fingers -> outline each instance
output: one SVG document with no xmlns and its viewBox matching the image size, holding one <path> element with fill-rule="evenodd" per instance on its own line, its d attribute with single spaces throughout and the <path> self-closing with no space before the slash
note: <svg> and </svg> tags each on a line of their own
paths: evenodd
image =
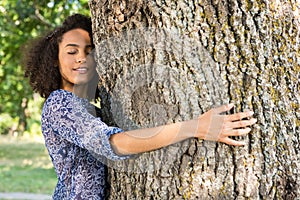
<svg viewBox="0 0 300 200">
<path fill-rule="evenodd" d="M 219 138 L 219 142 L 222 142 L 229 145 L 238 146 L 244 146 L 245 144 L 245 142 L 243 141 L 239 141 L 229 138 L 229 136 L 244 136 L 248 134 L 251 130 L 251 128 L 247 128 L 243 129 L 235 129 L 223 134 L 223 137 Z"/>
<path fill-rule="evenodd" d="M 221 106 L 213 109 L 203 114 L 199 119 L 199 129 L 201 131 L 198 137 L 206 140 L 223 142 L 229 145 L 238 146 L 242 146 L 246 143 L 242 141 L 237 141 L 231 138 L 231 136 L 243 136 L 249 134 L 252 128 L 247 127 L 254 124 L 258 121 L 252 117 L 254 113 L 253 111 L 247 111 L 234 114 L 222 115 L 221 113 L 228 111 L 232 109 L 234 105 L 232 103 L 230 104 Z"/>
<path fill-rule="evenodd" d="M 253 125 L 254 124 L 257 122 L 257 119 L 253 118 L 249 120 L 244 120 L 231 122 L 227 122 L 226 124 L 226 128 L 232 129 L 241 128 L 242 128 Z"/>
<path fill-rule="evenodd" d="M 243 141 L 237 141 L 227 137 L 225 138 L 219 140 L 219 141 L 229 145 L 238 146 L 243 146 L 247 144 Z"/>
<path fill-rule="evenodd" d="M 250 134 L 251 128 L 245 128 L 243 129 L 233 129 L 223 134 L 228 137 L 229 136 L 244 136 L 248 134 L 249 132 Z"/>
<path fill-rule="evenodd" d="M 237 141 L 228 137 L 233 136 L 244 136 L 250 133 L 251 130 L 252 129 L 246 126 L 250 126 L 256 123 L 257 120 L 253 118 L 252 119 L 233 122 L 229 123 L 231 124 L 231 126 L 225 133 L 225 130 L 219 139 L 219 142 L 222 142 L 229 145 L 238 146 L 244 146 L 246 142 L 242 141 Z M 243 127 L 247 127 L 248 128 L 243 128 Z"/>
<path fill-rule="evenodd" d="M 229 115 L 227 115 L 227 119 L 230 121 L 235 121 L 250 117 L 255 113 L 252 111 L 245 111 L 247 112 L 242 112 Z"/>
<path fill-rule="evenodd" d="M 244 136 L 250 133 L 251 130 L 252 129 L 246 126 L 250 126 L 256 123 L 257 120 L 253 118 L 249 120 L 243 120 L 234 122 L 230 122 L 230 127 L 229 128 L 227 124 L 227 130 L 226 132 L 224 131 L 222 135 L 223 135 L 223 139 L 221 135 L 221 139 L 220 137 L 219 141 L 225 143 L 229 145 L 238 146 L 243 146 L 246 144 L 242 141 L 237 141 L 228 137 L 233 136 Z M 243 128 L 246 127 L 248 128 Z"/>
</svg>

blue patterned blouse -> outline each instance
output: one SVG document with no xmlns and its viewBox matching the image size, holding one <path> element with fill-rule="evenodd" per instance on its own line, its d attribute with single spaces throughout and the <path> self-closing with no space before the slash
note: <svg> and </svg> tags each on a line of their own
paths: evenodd
<svg viewBox="0 0 300 200">
<path fill-rule="evenodd" d="M 56 90 L 50 94 L 44 105 L 42 113 L 42 131 L 45 139 L 45 143 L 52 161 L 58 178 L 58 182 L 53 195 L 53 199 L 57 200 L 74 199 L 104 199 L 105 195 L 106 178 L 105 165 L 102 163 L 103 159 L 116 160 L 126 159 L 126 156 L 121 157 L 115 154 L 111 147 L 109 140 L 110 135 L 123 131 L 115 127 L 109 127 L 98 118 L 92 115 L 89 111 L 95 109 L 86 99 L 82 99 L 70 92 L 63 90 Z"/>
</svg>

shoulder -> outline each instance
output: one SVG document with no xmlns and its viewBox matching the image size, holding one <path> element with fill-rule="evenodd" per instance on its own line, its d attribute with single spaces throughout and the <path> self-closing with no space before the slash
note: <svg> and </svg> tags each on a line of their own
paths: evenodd
<svg viewBox="0 0 300 200">
<path fill-rule="evenodd" d="M 62 89 L 57 89 L 59 90 L 56 90 L 50 93 L 49 97 L 47 98 L 46 102 L 48 101 L 52 101 L 54 99 L 63 99 L 74 98 L 74 94 L 73 93 Z"/>
<path fill-rule="evenodd" d="M 75 95 L 71 92 L 69 92 L 65 90 L 59 89 L 60 90 L 56 90 L 52 92 L 46 100 L 44 106 L 47 105 L 55 104 L 59 104 L 66 103 L 74 99 L 75 97 Z"/>
<path fill-rule="evenodd" d="M 43 113 L 47 111 L 52 112 L 59 110 L 63 107 L 69 107 L 76 98 L 74 94 L 65 90 L 60 89 L 52 92 L 46 100 L 43 106 Z"/>
</svg>

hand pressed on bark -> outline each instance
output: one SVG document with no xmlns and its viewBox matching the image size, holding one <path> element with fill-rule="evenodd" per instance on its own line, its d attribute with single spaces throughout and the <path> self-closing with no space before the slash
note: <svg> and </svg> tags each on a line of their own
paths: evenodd
<svg viewBox="0 0 300 200">
<path fill-rule="evenodd" d="M 234 140 L 229 137 L 231 136 L 242 136 L 247 134 L 252 130 L 248 126 L 255 124 L 257 120 L 253 118 L 249 119 L 252 117 L 253 113 L 252 111 L 249 111 L 232 114 L 227 115 L 221 114 L 228 111 L 232 109 L 234 105 L 232 103 L 227 105 L 221 106 L 217 108 L 212 109 L 207 112 L 203 114 L 196 120 L 199 125 L 196 134 L 195 132 L 195 137 L 206 140 L 222 142 L 231 145 L 237 146 L 241 146 L 245 145 L 245 142 L 239 141 Z"/>
</svg>

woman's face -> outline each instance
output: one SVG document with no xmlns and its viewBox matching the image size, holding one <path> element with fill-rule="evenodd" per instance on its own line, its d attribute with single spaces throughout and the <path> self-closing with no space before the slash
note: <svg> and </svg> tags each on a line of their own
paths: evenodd
<svg viewBox="0 0 300 200">
<path fill-rule="evenodd" d="M 88 83 L 96 74 L 95 65 L 91 62 L 92 58 L 87 58 L 87 56 L 92 50 L 92 45 L 90 37 L 88 32 L 82 29 L 74 29 L 67 32 L 62 36 L 62 40 L 59 44 L 59 52 L 58 56 L 59 60 L 59 68 L 62 78 L 61 88 L 68 91 L 72 92 L 75 85 L 84 85 Z"/>
</svg>

